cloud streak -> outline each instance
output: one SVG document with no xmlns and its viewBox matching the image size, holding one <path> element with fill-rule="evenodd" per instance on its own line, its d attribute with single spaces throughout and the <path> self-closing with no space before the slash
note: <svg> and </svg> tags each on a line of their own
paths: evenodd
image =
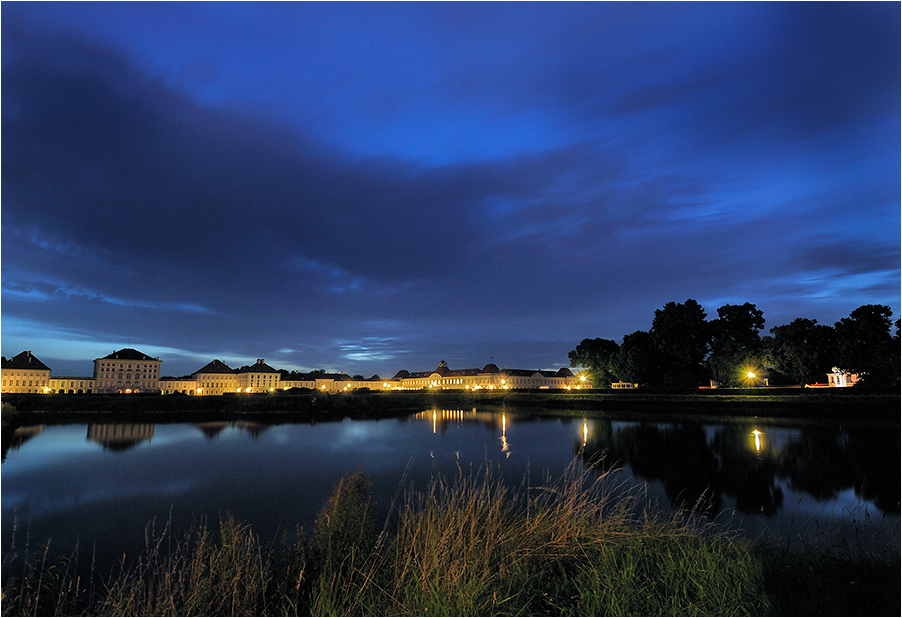
<svg viewBox="0 0 902 618">
<path fill-rule="evenodd" d="M 831 323 L 866 301 L 899 306 L 899 42 L 897 6 L 815 5 L 500 6 L 440 5 L 327 7 L 212 4 L 179 6 L 93 6 L 77 12 L 62 6 L 3 6 L 3 340 L 10 319 L 37 320 L 62 331 L 73 325 L 104 340 L 133 340 L 187 352 L 224 349 L 252 358 L 276 353 L 295 368 L 327 366 L 368 375 L 429 366 L 479 341 L 501 341 L 537 366 L 552 367 L 584 336 L 618 337 L 649 325 L 654 308 L 688 297 L 757 303 L 770 322 L 805 316 Z"/>
</svg>

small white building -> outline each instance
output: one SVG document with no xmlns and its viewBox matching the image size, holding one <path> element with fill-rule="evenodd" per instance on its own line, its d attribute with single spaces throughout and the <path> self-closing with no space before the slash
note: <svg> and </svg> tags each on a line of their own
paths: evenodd
<svg viewBox="0 0 902 618">
<path fill-rule="evenodd" d="M 831 387 L 850 387 L 855 385 L 858 381 L 860 377 L 859 374 L 854 374 L 836 367 L 834 367 L 831 373 L 827 374 L 828 380 L 828 385 Z"/>
</svg>

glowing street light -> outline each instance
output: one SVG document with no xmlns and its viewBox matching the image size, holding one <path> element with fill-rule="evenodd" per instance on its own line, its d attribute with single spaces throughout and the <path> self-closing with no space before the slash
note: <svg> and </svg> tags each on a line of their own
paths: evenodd
<svg viewBox="0 0 902 618">
<path fill-rule="evenodd" d="M 747 368 L 744 376 L 748 387 L 754 387 L 756 383 L 758 377 L 755 371 L 751 368 Z"/>
</svg>

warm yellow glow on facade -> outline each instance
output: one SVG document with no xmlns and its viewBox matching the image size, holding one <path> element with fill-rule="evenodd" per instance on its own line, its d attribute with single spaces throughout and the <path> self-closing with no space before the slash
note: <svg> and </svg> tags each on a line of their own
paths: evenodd
<svg viewBox="0 0 902 618">
<path fill-rule="evenodd" d="M 542 370 L 500 369 L 492 363 L 481 369 L 450 369 L 443 361 L 435 371 L 412 374 L 403 369 L 394 378 L 383 380 L 377 376 L 367 379 L 351 379 L 345 374 L 304 374 L 279 371 L 265 364 L 262 358 L 251 365 L 235 369 L 216 359 L 189 376 L 160 378 L 160 361 L 129 347 L 94 361 L 95 369 L 93 378 L 50 378 L 50 370 L 26 352 L 12 359 L 4 359 L 2 392 L 64 393 L 73 392 L 139 392 L 212 396 L 230 393 L 272 393 L 277 390 L 312 389 L 333 393 L 350 392 L 358 389 L 377 390 L 463 390 L 566 389 L 579 388 L 586 376 L 576 377 L 566 367 L 556 371 Z"/>
</svg>

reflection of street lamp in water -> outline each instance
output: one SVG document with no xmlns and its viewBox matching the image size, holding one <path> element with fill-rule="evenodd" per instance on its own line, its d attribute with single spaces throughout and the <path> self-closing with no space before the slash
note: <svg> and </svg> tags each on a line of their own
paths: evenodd
<svg viewBox="0 0 902 618">
<path fill-rule="evenodd" d="M 752 432 L 754 436 L 755 444 L 756 451 L 760 453 L 761 449 L 761 439 L 760 437 L 763 433 L 756 429 Z"/>
<path fill-rule="evenodd" d="M 582 445 L 585 447 L 587 443 L 588 432 L 588 428 L 587 421 L 584 420 L 583 431 L 583 441 Z"/>
<path fill-rule="evenodd" d="M 502 444 L 502 452 L 506 454 L 506 458 L 510 456 L 509 445 L 506 438 L 506 418 L 505 414 L 502 414 L 502 434 L 501 438 Z"/>
</svg>

